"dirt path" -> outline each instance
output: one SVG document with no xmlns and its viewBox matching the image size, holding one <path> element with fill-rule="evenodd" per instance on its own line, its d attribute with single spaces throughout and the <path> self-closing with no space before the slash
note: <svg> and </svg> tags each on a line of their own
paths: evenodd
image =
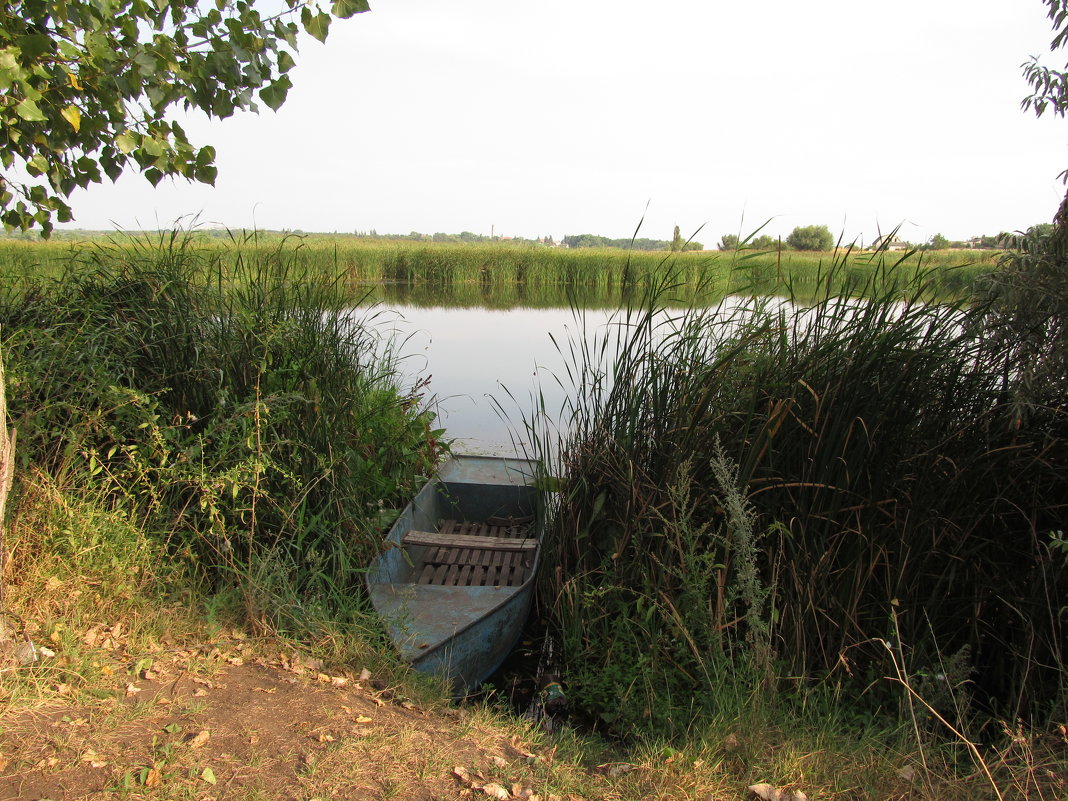
<svg viewBox="0 0 1068 801">
<path fill-rule="evenodd" d="M 75 799 L 150 798 L 204 801 L 227 799 L 441 799 L 463 797 L 567 798 L 536 791 L 538 769 L 547 759 L 531 753 L 517 735 L 507 735 L 481 725 L 478 712 L 455 709 L 424 710 L 365 673 L 358 676 L 333 673 L 293 655 L 255 656 L 239 645 L 230 650 L 210 649 L 175 650 L 134 675 L 116 675 L 98 700 L 55 684 L 53 697 L 29 709 L 10 709 L 0 720 L 0 799 L 66 801 Z"/>
</svg>

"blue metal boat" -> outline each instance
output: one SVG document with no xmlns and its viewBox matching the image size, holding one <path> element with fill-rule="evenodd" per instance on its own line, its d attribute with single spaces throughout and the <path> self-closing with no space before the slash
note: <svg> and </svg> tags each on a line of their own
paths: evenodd
<svg viewBox="0 0 1068 801">
<path fill-rule="evenodd" d="M 457 695 L 475 689 L 498 668 L 519 639 L 528 614 L 538 565 L 541 531 L 537 514 L 539 499 L 534 483 L 535 463 L 526 459 L 459 455 L 448 460 L 398 517 L 387 536 L 388 547 L 370 567 L 366 579 L 370 597 L 403 658 L 417 670 L 447 678 Z"/>
</svg>

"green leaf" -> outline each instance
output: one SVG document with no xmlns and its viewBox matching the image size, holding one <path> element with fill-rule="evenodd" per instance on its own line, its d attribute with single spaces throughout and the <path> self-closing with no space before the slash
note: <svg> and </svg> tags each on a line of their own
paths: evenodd
<svg viewBox="0 0 1068 801">
<path fill-rule="evenodd" d="M 291 70 L 295 65 L 295 61 L 288 51 L 283 50 L 279 52 L 277 62 L 277 68 L 279 72 L 283 74 Z"/>
<path fill-rule="evenodd" d="M 272 110 L 277 111 L 284 102 L 288 91 L 292 84 L 288 76 L 283 75 L 276 81 L 260 90 L 259 96 Z"/>
<path fill-rule="evenodd" d="M 324 13 L 313 14 L 306 6 L 302 12 L 302 22 L 306 31 L 315 38 L 321 42 L 325 42 L 327 37 L 330 23 L 330 16 Z"/>
<path fill-rule="evenodd" d="M 335 0 L 332 6 L 332 14 L 337 17 L 342 18 L 348 18 L 355 14 L 370 11 L 369 3 L 365 0 Z"/>
<path fill-rule="evenodd" d="M 24 71 L 18 63 L 11 48 L 6 48 L 0 51 L 0 91 L 7 91 L 14 82 L 24 78 Z"/>
<path fill-rule="evenodd" d="M 17 37 L 16 43 L 21 51 L 24 58 L 28 61 L 38 60 L 40 56 L 52 50 L 53 46 L 52 40 L 48 35 L 42 34 L 31 34 Z"/>
<path fill-rule="evenodd" d="M 45 157 L 41 153 L 37 153 L 32 158 L 27 161 L 27 170 L 30 174 L 35 176 L 45 174 L 48 170 L 48 163 Z"/>
<path fill-rule="evenodd" d="M 213 771 L 210 767 L 205 767 L 201 774 L 201 778 L 207 783 L 214 786 L 217 782 L 216 776 Z"/>
<path fill-rule="evenodd" d="M 209 166 L 213 163 L 216 156 L 216 151 L 214 147 L 210 146 L 204 146 L 196 153 L 195 162 L 197 167 Z"/>
<path fill-rule="evenodd" d="M 18 104 L 15 109 L 17 115 L 27 122 L 39 122 L 46 121 L 46 117 L 41 111 L 34 100 L 27 97 Z"/>
<path fill-rule="evenodd" d="M 150 168 L 144 171 L 144 174 L 146 178 L 154 187 L 157 186 L 164 176 L 162 171 L 156 168 Z"/>
<path fill-rule="evenodd" d="M 199 182 L 214 186 L 217 176 L 218 169 L 213 165 L 197 167 L 194 172 L 194 178 Z"/>
<path fill-rule="evenodd" d="M 157 158 L 164 154 L 164 147 L 161 142 L 154 138 L 148 137 L 144 137 L 141 144 L 141 149 L 150 156 Z"/>
<path fill-rule="evenodd" d="M 127 130 L 115 137 L 115 145 L 122 154 L 129 154 L 137 147 L 137 141 L 133 134 Z"/>
</svg>

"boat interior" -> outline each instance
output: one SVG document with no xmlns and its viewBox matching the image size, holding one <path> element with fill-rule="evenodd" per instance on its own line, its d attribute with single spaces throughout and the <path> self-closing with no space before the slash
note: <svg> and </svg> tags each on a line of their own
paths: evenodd
<svg viewBox="0 0 1068 801">
<path fill-rule="evenodd" d="M 537 542 L 531 529 L 533 516 L 519 518 L 492 517 L 485 521 L 441 520 L 435 532 L 407 531 L 401 541 L 413 559 L 412 583 L 427 585 L 473 587 L 478 586 L 520 586 L 527 578 L 535 562 Z"/>
</svg>

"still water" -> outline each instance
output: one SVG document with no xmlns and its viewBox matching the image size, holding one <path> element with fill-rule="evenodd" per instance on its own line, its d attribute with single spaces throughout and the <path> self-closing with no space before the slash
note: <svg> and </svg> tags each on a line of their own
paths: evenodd
<svg viewBox="0 0 1068 801">
<path fill-rule="evenodd" d="M 566 341 L 580 329 L 570 308 L 516 308 L 504 310 L 475 307 L 425 307 L 390 303 L 388 307 L 397 317 L 378 326 L 380 330 L 395 332 L 397 345 L 404 358 L 402 369 L 413 380 L 428 378 L 429 382 L 423 398 L 438 415 L 437 427 L 446 428 L 457 452 L 500 454 L 514 454 L 517 442 L 524 441 L 523 418 L 530 419 L 536 407 L 535 398 L 540 391 L 548 411 L 558 410 L 566 395 L 560 384 L 568 385 L 565 362 L 552 339 L 566 348 Z M 602 326 L 609 316 L 608 311 L 587 311 L 587 329 Z"/>
</svg>

